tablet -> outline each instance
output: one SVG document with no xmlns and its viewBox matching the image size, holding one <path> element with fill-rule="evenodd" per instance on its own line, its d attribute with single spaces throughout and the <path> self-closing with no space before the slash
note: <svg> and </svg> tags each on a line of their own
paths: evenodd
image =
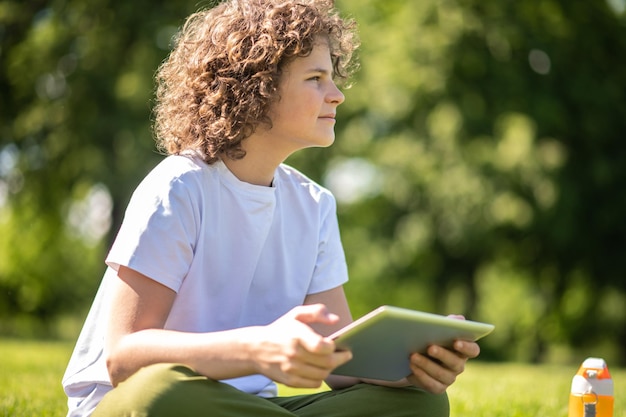
<svg viewBox="0 0 626 417">
<path fill-rule="evenodd" d="M 444 316 L 391 306 L 381 306 L 330 336 L 335 342 L 339 350 L 352 350 L 353 359 L 335 369 L 332 374 L 393 381 L 398 380 L 410 375 L 409 358 L 410 354 L 416 352 L 424 353 L 427 347 L 434 344 L 450 348 L 455 339 L 475 341 L 492 332 L 495 326 L 491 324 L 452 318 Z"/>
</svg>

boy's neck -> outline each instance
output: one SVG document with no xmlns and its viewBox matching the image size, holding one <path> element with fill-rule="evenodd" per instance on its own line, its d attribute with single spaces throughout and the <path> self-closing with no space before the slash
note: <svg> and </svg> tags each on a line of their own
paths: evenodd
<svg viewBox="0 0 626 417">
<path fill-rule="evenodd" d="M 235 160 L 225 157 L 221 158 L 223 162 L 232 173 L 241 181 L 256 185 L 265 186 L 271 186 L 275 170 L 278 165 L 267 165 L 255 160 L 250 159 L 248 154 L 243 159 Z"/>
<path fill-rule="evenodd" d="M 224 163 L 235 176 L 240 180 L 254 185 L 271 186 L 276 169 L 287 157 L 298 149 L 284 149 L 277 145 L 276 141 L 272 140 L 272 132 L 259 130 L 242 142 L 242 149 L 247 153 L 243 159 L 235 160 L 224 157 L 222 159 Z"/>
<path fill-rule="evenodd" d="M 242 143 L 242 149 L 247 153 L 243 159 L 235 160 L 224 157 L 223 162 L 236 177 L 240 180 L 251 184 L 265 186 L 271 186 L 276 169 L 286 158 L 289 155 L 283 155 L 273 144 L 267 137 L 256 134 L 245 139 Z"/>
</svg>

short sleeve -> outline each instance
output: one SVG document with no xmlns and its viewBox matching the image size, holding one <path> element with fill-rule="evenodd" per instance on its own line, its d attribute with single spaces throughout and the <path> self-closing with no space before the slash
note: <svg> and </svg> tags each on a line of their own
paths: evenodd
<svg viewBox="0 0 626 417">
<path fill-rule="evenodd" d="M 308 294 L 312 294 L 326 291 L 344 284 L 348 281 L 348 271 L 337 218 L 335 199 L 330 192 L 326 190 L 322 197 L 324 201 L 323 208 L 321 212 L 321 223 L 318 250 L 318 256 L 315 267 L 312 280 L 308 290 Z"/>
<path fill-rule="evenodd" d="M 106 264 L 116 270 L 121 266 L 126 266 L 178 292 L 192 262 L 198 236 L 199 208 L 193 197 L 193 179 L 191 175 L 172 173 L 166 164 L 156 168 L 142 182 L 133 193 L 117 236 L 106 259 Z"/>
</svg>

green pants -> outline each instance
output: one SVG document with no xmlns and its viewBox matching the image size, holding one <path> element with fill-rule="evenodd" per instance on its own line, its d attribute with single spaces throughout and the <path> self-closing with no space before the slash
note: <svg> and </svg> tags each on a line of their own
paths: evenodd
<svg viewBox="0 0 626 417">
<path fill-rule="evenodd" d="M 242 392 L 226 384 L 211 380 L 182 365 L 170 364 L 159 364 L 143 368 L 105 396 L 92 416 L 97 417 L 153 417 L 196 417 L 200 416 L 213 417 L 346 417 L 449 417 L 449 405 L 447 395 L 435 395 L 413 388 L 389 388 L 365 384 L 360 384 L 349 388 L 319 393 L 286 397 L 264 398 Z"/>
</svg>

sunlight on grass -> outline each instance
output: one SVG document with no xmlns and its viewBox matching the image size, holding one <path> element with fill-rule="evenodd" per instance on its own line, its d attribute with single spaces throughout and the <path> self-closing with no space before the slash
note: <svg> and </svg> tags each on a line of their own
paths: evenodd
<svg viewBox="0 0 626 417">
<path fill-rule="evenodd" d="M 567 367 L 535 366 L 523 364 L 486 364 L 477 362 L 468 364 L 466 371 L 449 390 L 451 406 L 451 415 L 459 417 L 472 416 L 515 417 L 528 417 L 532 416 L 543 417 L 566 417 L 568 413 L 568 403 L 571 379 L 577 369 L 571 369 Z"/>
<path fill-rule="evenodd" d="M 448 391 L 451 405 L 451 417 L 567 417 L 569 396 L 571 380 L 578 367 L 543 365 L 513 364 L 509 363 L 499 364 L 484 363 L 476 361 L 468 364 L 465 372 Z M 612 369 L 609 364 L 615 387 L 615 408 L 613 417 L 626 417 L 626 398 L 620 395 L 626 382 L 626 370 Z M 296 395 L 320 390 L 302 390 L 279 386 L 280 395 Z"/>
<path fill-rule="evenodd" d="M 60 417 L 66 414 L 66 399 L 61 386 L 61 379 L 72 349 L 72 344 L 57 342 L 44 342 L 9 340 L 0 340 L 0 417 Z"/>
<path fill-rule="evenodd" d="M 498 364 L 476 362 L 468 363 L 466 371 L 449 390 L 452 417 L 566 417 L 571 379 L 579 366 L 563 366 L 515 364 L 508 363 Z M 0 339 L 0 417 L 64 417 L 66 412 L 66 400 L 60 384 L 63 373 L 74 343 L 6 340 Z M 615 409 L 613 417 L 626 417 L 626 399 L 623 394 L 626 383 L 626 369 L 616 369 L 609 364 L 615 387 Z M 318 391 L 294 389 L 280 386 L 280 395 L 295 395 Z"/>
</svg>

